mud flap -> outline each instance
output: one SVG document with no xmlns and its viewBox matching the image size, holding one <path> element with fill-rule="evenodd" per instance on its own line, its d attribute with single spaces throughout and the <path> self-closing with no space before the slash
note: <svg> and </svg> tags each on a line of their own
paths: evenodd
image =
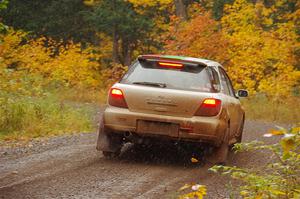
<svg viewBox="0 0 300 199">
<path fill-rule="evenodd" d="M 230 150 L 229 143 L 228 144 L 229 138 L 229 128 L 227 128 L 227 132 L 226 130 L 225 135 L 222 144 L 214 149 L 213 152 L 209 158 L 208 156 L 208 160 L 210 163 L 217 164 L 225 165 L 227 160 L 228 154 Z"/>
<path fill-rule="evenodd" d="M 98 136 L 96 149 L 100 151 L 112 152 L 116 152 L 120 150 L 122 146 L 122 143 L 120 138 L 119 137 L 115 137 L 111 134 L 110 134 L 108 130 L 104 127 L 103 123 L 102 121 L 99 129 L 99 133 Z"/>
</svg>

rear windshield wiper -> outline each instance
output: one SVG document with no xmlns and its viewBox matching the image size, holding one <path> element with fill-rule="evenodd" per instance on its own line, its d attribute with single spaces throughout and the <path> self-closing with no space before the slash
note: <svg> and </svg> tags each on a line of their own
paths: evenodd
<svg viewBox="0 0 300 199">
<path fill-rule="evenodd" d="M 164 83 L 160 83 L 150 82 L 133 82 L 132 84 L 144 85 L 149 86 L 157 87 L 164 88 L 168 86 Z"/>
</svg>

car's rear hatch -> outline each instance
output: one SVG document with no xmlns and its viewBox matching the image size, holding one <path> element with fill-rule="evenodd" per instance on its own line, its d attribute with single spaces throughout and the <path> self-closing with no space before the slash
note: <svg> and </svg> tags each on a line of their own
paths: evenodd
<svg viewBox="0 0 300 199">
<path fill-rule="evenodd" d="M 125 84 L 119 84 L 121 83 L 115 85 L 115 87 L 119 88 L 123 91 L 126 102 L 130 111 L 137 112 L 146 113 L 150 113 L 164 115 L 177 116 L 188 117 L 192 117 L 198 109 L 205 98 L 213 97 L 211 93 L 200 92 L 179 90 L 174 89 L 160 88 L 145 86 Z"/>
<path fill-rule="evenodd" d="M 214 91 L 209 73 L 205 64 L 191 61 L 182 60 L 171 58 L 172 59 L 152 57 L 141 57 L 136 63 L 132 65 L 127 73 L 119 83 L 114 86 L 122 90 L 127 104 L 130 111 L 146 113 L 152 113 L 164 115 L 192 117 L 198 109 L 205 98 L 208 98 L 213 96 Z"/>
</svg>

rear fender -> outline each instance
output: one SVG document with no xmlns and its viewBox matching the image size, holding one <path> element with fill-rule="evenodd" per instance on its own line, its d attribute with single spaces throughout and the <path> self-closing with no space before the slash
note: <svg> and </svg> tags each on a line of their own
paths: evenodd
<svg viewBox="0 0 300 199">
<path fill-rule="evenodd" d="M 218 127 L 217 134 L 218 140 L 215 145 L 218 146 L 219 146 L 223 143 L 227 136 L 226 134 L 229 126 L 229 130 L 230 128 L 229 116 L 228 112 L 226 108 L 222 108 L 221 112 L 219 116 L 220 121 L 221 121 Z"/>
</svg>

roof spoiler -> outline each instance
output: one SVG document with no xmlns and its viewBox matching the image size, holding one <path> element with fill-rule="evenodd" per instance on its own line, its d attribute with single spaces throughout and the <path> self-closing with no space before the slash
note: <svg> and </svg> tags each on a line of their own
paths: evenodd
<svg viewBox="0 0 300 199">
<path fill-rule="evenodd" d="M 170 62 L 177 62 L 189 64 L 195 64 L 201 66 L 208 66 L 204 63 L 195 61 L 184 59 L 177 58 L 176 56 L 169 56 L 153 55 L 141 55 L 136 58 L 140 61 L 144 61 L 149 60 L 155 61 Z"/>
</svg>

